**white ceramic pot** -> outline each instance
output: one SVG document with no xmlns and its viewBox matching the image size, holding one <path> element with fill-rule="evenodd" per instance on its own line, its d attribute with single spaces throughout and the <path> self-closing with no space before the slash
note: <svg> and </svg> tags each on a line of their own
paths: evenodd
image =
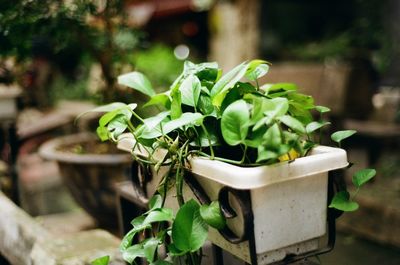
<svg viewBox="0 0 400 265">
<path fill-rule="evenodd" d="M 232 243 L 228 241 L 215 229 L 210 229 L 209 240 L 223 249 L 249 263 L 253 263 L 255 258 L 258 264 L 269 264 L 283 259 L 287 255 L 297 255 L 312 251 L 321 247 L 321 239 L 327 233 L 327 210 L 328 172 L 348 165 L 346 153 L 343 149 L 321 146 L 317 146 L 308 156 L 297 159 L 291 162 L 283 162 L 268 166 L 250 167 L 241 167 L 200 157 L 194 157 L 190 159 L 190 172 L 196 183 L 200 185 L 211 201 L 221 198 L 222 193 L 229 198 L 229 204 L 237 214 L 236 218 L 228 219 L 228 228 L 240 237 L 247 230 L 247 241 Z M 154 175 L 151 181 L 147 185 L 147 194 L 153 194 L 164 170 L 160 170 L 159 175 Z M 184 196 L 186 200 L 190 198 L 199 198 L 198 190 L 188 187 L 189 181 L 184 187 Z M 168 194 L 167 205 L 175 209 L 178 208 L 175 195 L 175 191 L 171 188 L 171 194 Z M 244 199 L 234 195 L 242 192 L 250 202 L 246 202 L 251 209 L 250 213 L 243 213 L 244 207 L 240 207 Z M 132 139 L 127 138 L 119 144 L 120 149 L 132 150 L 133 144 Z M 250 217 L 252 222 L 246 226 L 244 221 Z"/>
</svg>

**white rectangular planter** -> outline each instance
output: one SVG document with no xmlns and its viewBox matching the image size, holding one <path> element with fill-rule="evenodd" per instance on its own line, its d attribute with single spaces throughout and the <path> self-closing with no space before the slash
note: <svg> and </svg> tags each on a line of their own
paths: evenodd
<svg viewBox="0 0 400 265">
<path fill-rule="evenodd" d="M 346 153 L 343 149 L 320 146 L 313 149 L 310 156 L 299 158 L 291 162 L 283 162 L 268 166 L 252 167 L 241 167 L 217 161 L 199 157 L 193 157 L 190 161 L 190 171 L 211 200 L 216 200 L 222 187 L 227 186 L 237 190 L 244 190 L 249 191 L 253 216 L 253 231 L 249 231 L 254 235 L 254 248 L 258 265 L 269 264 L 283 259 L 288 254 L 301 254 L 318 249 L 320 238 L 326 234 L 327 209 L 328 175 L 329 171 L 345 167 L 348 165 Z M 252 263 L 250 246 L 249 241 L 233 244 L 224 239 L 216 230 L 210 228 L 209 237 L 210 241 L 247 262 Z M 236 218 L 228 220 L 228 227 L 239 236 L 243 232 L 244 226 L 240 212 Z M 153 176 L 152 180 L 147 186 L 147 193 L 152 195 L 161 176 Z M 175 195 L 173 191 L 167 198 L 167 206 L 177 209 Z M 197 198 L 187 185 L 184 188 L 184 199 Z M 232 195 L 229 202 L 236 211 L 241 211 Z M 132 144 L 123 143 L 119 144 L 122 149 L 131 150 Z"/>
</svg>

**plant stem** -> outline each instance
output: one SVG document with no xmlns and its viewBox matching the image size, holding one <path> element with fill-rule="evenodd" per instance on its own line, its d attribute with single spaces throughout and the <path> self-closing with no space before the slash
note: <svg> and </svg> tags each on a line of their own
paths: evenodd
<svg viewBox="0 0 400 265">
<path fill-rule="evenodd" d="M 207 137 L 210 149 L 211 157 L 210 157 L 213 161 L 214 157 L 214 151 L 212 145 L 210 136 L 206 128 L 202 122 L 201 125 L 201 126 L 205 133 Z"/>
<path fill-rule="evenodd" d="M 243 164 L 245 160 L 245 159 L 247 156 L 246 152 L 247 154 L 247 146 L 248 145 L 244 144 L 244 149 L 242 145 L 240 145 L 243 151 L 243 155 L 241 160 L 240 163 L 241 164 Z"/>
</svg>

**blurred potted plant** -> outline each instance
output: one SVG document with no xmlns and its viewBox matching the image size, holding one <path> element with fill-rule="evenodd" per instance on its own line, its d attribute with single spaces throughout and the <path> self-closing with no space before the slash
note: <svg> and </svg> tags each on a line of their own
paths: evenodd
<svg viewBox="0 0 400 265">
<path fill-rule="evenodd" d="M 0 34 L 2 54 L 18 56 L 18 60 L 29 58 L 31 52 L 32 40 L 38 37 L 43 37 L 48 43 L 52 50 L 51 59 L 57 63 L 61 61 L 68 64 L 72 62 L 78 65 L 82 57 L 89 57 L 100 66 L 104 87 L 99 88 L 101 102 L 108 102 L 120 99 L 121 95 L 125 97 L 128 93 L 122 93 L 116 82 L 116 73 L 121 71 L 124 66 L 129 65 L 127 53 L 133 51 L 138 47 L 141 34 L 138 30 L 129 27 L 124 10 L 124 1 L 119 0 L 97 1 L 49 1 L 16 1 L 12 3 L 2 3 L 2 10 Z M 106 153 L 113 147 L 104 148 L 104 144 L 96 147 L 93 157 L 89 158 L 89 152 L 82 149 L 87 146 L 94 146 L 93 141 L 96 137 L 85 135 L 74 135 L 61 139 L 55 140 L 44 145 L 40 152 L 45 158 L 55 160 L 59 163 L 63 178 L 75 198 L 82 206 L 99 219 L 100 225 L 116 225 L 115 219 L 111 220 L 105 216 L 116 215 L 113 194 L 113 184 L 125 178 L 126 174 L 130 167 L 129 155 L 125 154 L 114 155 Z M 78 59 L 75 58 L 76 50 Z M 101 161 L 104 167 L 100 167 Z M 113 170 L 108 169 L 113 166 Z"/>
<path fill-rule="evenodd" d="M 269 63 L 261 59 L 240 64 L 224 75 L 216 63 L 195 64 L 186 62 L 182 73 L 166 92 L 156 94 L 147 78 L 138 71 L 123 75 L 118 78 L 120 84 L 129 86 L 149 96 L 149 100 L 145 106 L 158 105 L 164 109 L 154 116 L 143 119 L 135 112 L 137 104 L 113 103 L 100 108 L 109 111 L 100 118 L 97 133 L 102 140 L 112 140 L 117 142 L 120 148 L 129 151 L 140 166 L 140 173 L 133 185 L 141 193 L 153 196 L 149 203 L 149 211 L 131 221 L 133 228 L 125 236 L 120 246 L 124 259 L 129 263 L 135 263 L 137 258 L 143 258 L 152 264 L 169 264 L 183 262 L 187 264 L 200 264 L 202 255 L 201 248 L 208 237 L 212 242 L 249 263 L 256 264 L 267 264 L 282 260 L 288 255 L 302 255 L 309 254 L 319 248 L 319 239 L 326 234 L 327 206 L 344 211 L 354 211 L 358 206 L 346 190 L 341 191 L 328 203 L 328 171 L 348 166 L 346 152 L 342 149 L 318 145 L 315 133 L 330 123 L 322 121 L 322 114 L 329 111 L 327 107 L 315 106 L 312 97 L 299 93 L 295 85 L 286 83 L 260 85 L 257 80 L 269 71 Z M 359 187 L 374 176 L 374 170 L 364 170 L 355 174 L 354 184 Z M 338 143 L 355 133 L 354 131 L 338 131 L 331 138 Z M 109 257 L 102 257 L 94 264 L 107 264 Z M 320 112 L 321 120 L 313 120 L 312 111 Z M 144 235 L 144 239 L 137 241 L 138 234 Z M 162 249 L 166 250 L 166 255 L 162 255 Z M 212 227 L 207 234 L 208 225 Z"/>
</svg>

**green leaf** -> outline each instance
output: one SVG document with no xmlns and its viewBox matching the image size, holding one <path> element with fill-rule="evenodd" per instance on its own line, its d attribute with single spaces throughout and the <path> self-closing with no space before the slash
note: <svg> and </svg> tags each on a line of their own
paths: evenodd
<svg viewBox="0 0 400 265">
<path fill-rule="evenodd" d="M 220 78 L 218 81 L 213 87 L 211 91 L 212 104 L 218 108 L 220 107 L 225 97 L 230 90 L 245 74 L 247 69 L 248 63 L 244 62 L 234 68 Z"/>
<path fill-rule="evenodd" d="M 161 105 L 168 109 L 171 107 L 171 101 L 169 95 L 165 93 L 160 93 L 162 94 L 157 94 L 151 97 L 151 99 L 147 102 L 146 103 L 143 107 L 146 107 L 154 105 Z"/>
<path fill-rule="evenodd" d="M 110 260 L 110 256 L 105 256 L 98 258 L 92 261 L 91 264 L 92 265 L 108 265 Z"/>
<path fill-rule="evenodd" d="M 106 127 L 98 126 L 96 130 L 96 132 L 98 136 L 101 140 L 101 141 L 105 141 L 109 139 L 109 132 L 107 128 Z"/>
<path fill-rule="evenodd" d="M 288 94 L 288 100 L 289 98 L 290 102 L 294 102 L 300 104 L 304 110 L 305 108 L 306 110 L 315 108 L 314 102 L 314 98 L 312 96 L 294 92 Z"/>
<path fill-rule="evenodd" d="M 182 115 L 181 100 L 181 92 L 177 89 L 173 89 L 171 92 L 171 99 L 172 97 L 171 104 L 171 112 L 170 114 L 172 119 L 176 119 L 180 117 Z"/>
<path fill-rule="evenodd" d="M 200 214 L 204 221 L 209 225 L 217 229 L 221 229 L 225 227 L 226 223 L 225 217 L 221 214 L 220 206 L 218 201 L 214 201 L 209 205 L 202 205 L 200 208 Z"/>
<path fill-rule="evenodd" d="M 376 174 L 376 170 L 374 169 L 363 169 L 361 170 L 356 172 L 353 176 L 352 181 L 355 186 L 355 187 L 359 188 L 360 187 L 367 182 L 373 178 Z"/>
<path fill-rule="evenodd" d="M 244 100 L 237 100 L 226 108 L 222 115 L 221 122 L 221 128 L 223 137 L 226 142 L 230 145 L 237 145 L 243 143 L 248 133 L 250 116 L 249 111 L 247 104 Z"/>
<path fill-rule="evenodd" d="M 166 111 L 158 113 L 156 116 L 155 116 L 148 118 L 144 119 L 144 125 L 145 125 L 147 130 L 152 130 L 158 126 L 159 126 L 162 121 L 166 121 L 165 120 L 168 115 L 170 115 L 170 111 Z"/>
<path fill-rule="evenodd" d="M 334 133 L 331 135 L 331 139 L 336 142 L 339 143 L 343 140 L 355 134 L 357 132 L 354 130 L 344 130 L 342 131 L 338 131 Z"/>
<path fill-rule="evenodd" d="M 200 80 L 196 77 L 198 76 L 190 75 L 183 81 L 180 87 L 180 89 L 182 97 L 182 103 L 186 105 L 191 106 L 193 107 L 197 105 L 200 95 L 201 89 L 201 85 Z"/>
<path fill-rule="evenodd" d="M 144 255 L 146 258 L 148 262 L 153 262 L 156 254 L 157 249 L 160 242 L 159 239 L 155 238 L 150 238 L 144 242 L 143 247 Z"/>
<path fill-rule="evenodd" d="M 156 94 L 150 82 L 147 78 L 146 76 L 139 72 L 133 72 L 118 76 L 118 82 L 120 85 L 124 85 L 132 88 L 142 93 L 151 97 L 155 95 Z"/>
<path fill-rule="evenodd" d="M 267 130 L 263 137 L 266 146 L 270 149 L 275 150 L 273 151 L 277 150 L 282 142 L 281 132 L 280 131 L 279 126 L 275 123 L 269 128 Z"/>
<path fill-rule="evenodd" d="M 324 106 L 315 106 L 315 108 L 318 112 L 323 113 L 329 112 L 330 110 L 330 109 Z"/>
<path fill-rule="evenodd" d="M 250 80 L 254 81 L 259 78 L 263 76 L 268 73 L 269 69 L 269 66 L 267 61 L 261 60 L 252 60 L 249 64 L 248 68 L 245 75 Z"/>
<path fill-rule="evenodd" d="M 184 112 L 181 117 L 177 119 L 166 122 L 163 128 L 165 134 L 166 134 L 176 129 L 181 128 L 184 126 L 191 125 L 200 125 L 204 117 L 202 114 L 198 113 Z"/>
<path fill-rule="evenodd" d="M 187 202 L 179 209 L 172 227 L 172 237 L 174 245 L 180 250 L 193 252 L 196 251 L 202 247 L 207 238 L 208 232 L 207 226 L 201 217 L 199 211 L 199 204 L 192 199 Z"/>
<path fill-rule="evenodd" d="M 259 147 L 258 145 L 258 154 L 256 162 L 258 163 L 264 161 L 270 160 L 272 159 L 276 159 L 278 156 L 278 154 L 273 151 L 267 149 L 264 145 L 260 145 Z"/>
<path fill-rule="evenodd" d="M 143 245 L 139 244 L 137 244 L 128 248 L 122 252 L 122 256 L 124 260 L 131 264 L 137 257 L 145 257 L 145 253 L 144 250 Z"/>
<path fill-rule="evenodd" d="M 350 200 L 350 194 L 346 191 L 341 191 L 337 193 L 332 200 L 331 205 L 330 203 L 329 208 L 334 208 L 339 210 L 348 212 L 357 210 L 359 207 L 358 203 L 355 202 Z"/>
<path fill-rule="evenodd" d="M 213 113 L 214 111 L 215 110 L 213 105 L 212 104 L 211 98 L 207 95 L 202 94 L 199 99 L 198 106 L 199 110 L 205 115 L 209 115 Z"/>
<path fill-rule="evenodd" d="M 306 131 L 303 124 L 300 121 L 293 117 L 288 115 L 283 115 L 285 116 L 279 117 L 280 121 L 293 130 L 297 133 L 304 134 Z"/>
<path fill-rule="evenodd" d="M 168 245 L 168 251 L 171 256 L 181 256 L 187 253 L 188 252 L 187 250 L 185 251 L 178 249 L 174 243 L 172 243 Z"/>
<path fill-rule="evenodd" d="M 82 113 L 77 116 L 76 120 L 80 119 L 83 116 L 89 113 L 95 112 L 96 113 L 108 112 L 128 106 L 124 103 L 120 102 L 114 102 L 112 103 L 100 106 L 88 111 Z"/>
<path fill-rule="evenodd" d="M 267 129 L 266 126 L 263 126 L 257 129 L 258 130 L 251 131 L 250 135 L 247 136 L 249 137 L 245 140 L 245 144 L 250 147 L 257 148 L 258 148 L 258 146 L 262 145 L 264 141 L 263 137 Z"/>
<path fill-rule="evenodd" d="M 126 129 L 128 126 L 126 118 L 124 115 L 118 115 L 110 121 L 107 127 L 108 131 L 110 132 L 113 139 L 117 141 L 117 137 L 123 133 Z"/>
<path fill-rule="evenodd" d="M 280 91 L 296 91 L 298 88 L 296 84 L 290 83 L 278 83 L 274 84 L 264 84 L 260 89 L 264 91 L 266 95 Z"/>
<path fill-rule="evenodd" d="M 151 224 L 152 223 L 156 222 L 171 221 L 173 218 L 173 214 L 172 209 L 166 208 L 159 208 L 161 209 L 154 210 L 150 212 L 149 213 L 146 217 L 144 221 L 143 220 L 143 225 Z"/>
<path fill-rule="evenodd" d="M 329 122 L 319 122 L 315 121 L 310 123 L 306 126 L 306 132 L 309 134 L 327 125 L 332 124 Z"/>
<path fill-rule="evenodd" d="M 162 202 L 163 200 L 161 195 L 157 194 L 155 195 L 150 199 L 149 204 L 149 209 L 152 210 L 157 209 L 162 207 Z"/>
</svg>

